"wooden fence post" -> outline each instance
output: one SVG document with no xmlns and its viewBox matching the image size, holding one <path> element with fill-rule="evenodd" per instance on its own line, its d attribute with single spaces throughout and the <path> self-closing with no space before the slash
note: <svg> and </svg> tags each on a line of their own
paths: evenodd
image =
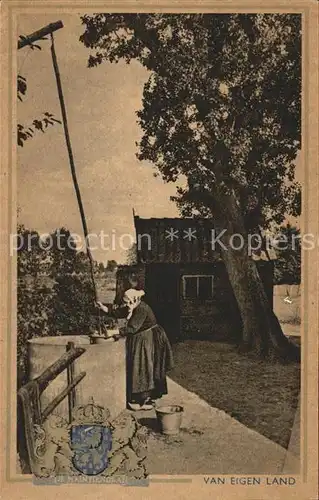
<svg viewBox="0 0 319 500">
<path fill-rule="evenodd" d="M 18 451 L 21 461 L 21 465 L 24 473 L 32 473 L 37 459 L 35 452 L 35 425 L 41 425 L 59 404 L 74 391 L 76 386 L 80 383 L 87 373 L 82 371 L 77 377 L 74 377 L 74 371 L 68 375 L 68 386 L 42 411 L 40 403 L 40 397 L 42 393 L 54 379 L 71 365 L 73 365 L 74 361 L 84 353 L 86 349 L 78 347 L 76 348 L 71 344 L 67 347 L 67 351 L 56 361 L 46 369 L 35 379 L 30 381 L 19 389 L 17 401 L 18 405 L 17 412 L 18 421 L 17 438 Z M 75 402 L 75 397 L 73 397 L 69 411 L 69 418 L 72 418 L 73 403 Z"/>
<path fill-rule="evenodd" d="M 75 400 L 76 396 L 75 392 L 75 388 L 74 387 L 68 395 L 68 403 L 69 423 L 73 422 L 72 421 L 72 418 L 73 410 L 75 406 L 76 402 Z M 74 364 L 73 362 L 68 365 L 67 370 L 67 383 L 69 387 L 73 382 L 74 380 Z M 67 345 L 66 350 L 68 351 L 75 347 L 73 342 L 68 342 Z"/>
</svg>

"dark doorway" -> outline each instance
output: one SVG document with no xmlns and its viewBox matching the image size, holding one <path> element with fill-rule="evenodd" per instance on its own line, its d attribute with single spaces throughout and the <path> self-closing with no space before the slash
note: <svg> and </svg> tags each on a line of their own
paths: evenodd
<svg viewBox="0 0 319 500">
<path fill-rule="evenodd" d="M 152 308 L 156 316 L 158 322 L 165 330 L 171 342 L 175 341 L 179 338 L 180 322 L 179 289 L 179 266 L 176 264 L 148 264 L 146 268 L 145 286 L 146 300 Z"/>
</svg>

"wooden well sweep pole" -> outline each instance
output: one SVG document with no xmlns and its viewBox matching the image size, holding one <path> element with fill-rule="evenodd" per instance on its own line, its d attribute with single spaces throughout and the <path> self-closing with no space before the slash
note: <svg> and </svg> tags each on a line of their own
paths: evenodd
<svg viewBox="0 0 319 500">
<path fill-rule="evenodd" d="M 93 259 L 89 243 L 88 230 L 79 185 L 77 179 L 74 159 L 68 127 L 67 116 L 63 93 L 61 79 L 55 50 L 53 33 L 51 33 L 51 52 L 54 71 L 55 74 L 60 104 L 65 137 L 72 177 L 74 185 L 80 213 L 84 234 L 86 241 L 87 254 L 90 262 L 90 268 L 92 281 L 93 283 L 95 300 L 97 301 L 97 292 L 94 275 Z"/>
<path fill-rule="evenodd" d="M 90 247 L 88 235 L 89 235 L 79 185 L 77 179 L 74 159 L 68 126 L 67 116 L 63 93 L 61 80 L 56 53 L 55 50 L 53 32 L 64 27 L 62 21 L 56 21 L 58 22 L 51 23 L 37 31 L 27 36 L 21 38 L 18 42 L 18 50 L 37 41 L 45 38 L 45 36 L 50 35 L 51 39 L 51 52 L 53 65 L 57 86 L 63 125 L 71 172 L 77 199 L 86 243 L 87 253 L 90 264 L 90 271 L 93 285 L 95 302 L 98 298 L 96 285 L 94 277 L 94 263 Z"/>
</svg>

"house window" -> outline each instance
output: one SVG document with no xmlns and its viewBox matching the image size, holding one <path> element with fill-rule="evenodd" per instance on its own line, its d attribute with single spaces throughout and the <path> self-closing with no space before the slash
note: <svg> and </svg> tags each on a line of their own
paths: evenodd
<svg viewBox="0 0 319 500">
<path fill-rule="evenodd" d="M 213 295 L 213 275 L 185 275 L 182 277 L 183 283 L 183 297 L 187 299 L 200 299 L 204 300 L 207 299 L 211 299 Z"/>
</svg>

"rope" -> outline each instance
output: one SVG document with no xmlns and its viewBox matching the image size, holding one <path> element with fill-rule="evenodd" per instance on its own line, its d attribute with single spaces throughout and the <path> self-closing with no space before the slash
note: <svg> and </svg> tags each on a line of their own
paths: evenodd
<svg viewBox="0 0 319 500">
<path fill-rule="evenodd" d="M 75 189 L 78 204 L 83 228 L 86 244 L 87 253 L 90 264 L 90 272 L 93 285 L 94 295 L 95 302 L 98 300 L 97 288 L 94 276 L 94 263 L 90 247 L 88 235 L 88 230 L 79 186 L 76 174 L 74 158 L 71 143 L 68 127 L 67 117 L 60 74 L 55 50 L 53 33 L 51 33 L 51 52 L 54 71 L 55 74 L 60 104 L 65 137 L 72 177 Z M 98 318 L 99 331 L 101 334 L 101 323 L 100 312 Z"/>
<path fill-rule="evenodd" d="M 23 58 L 22 63 L 21 61 L 20 66 L 17 71 L 18 75 L 20 74 L 23 68 L 26 61 L 29 57 L 31 52 L 31 48 L 30 50 L 26 51 Z"/>
</svg>

